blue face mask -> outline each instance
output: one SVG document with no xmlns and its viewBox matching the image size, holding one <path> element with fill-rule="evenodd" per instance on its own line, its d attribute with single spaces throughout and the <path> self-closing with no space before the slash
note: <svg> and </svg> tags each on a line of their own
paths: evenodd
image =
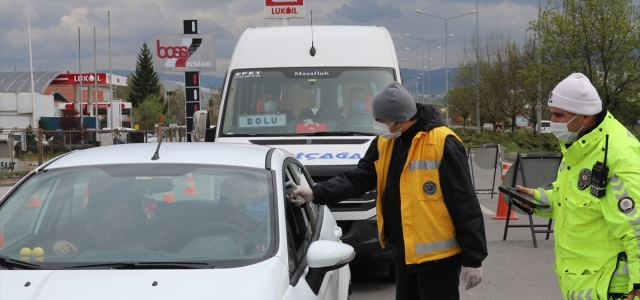
<svg viewBox="0 0 640 300">
<path fill-rule="evenodd" d="M 365 104 L 364 101 L 355 101 L 351 102 L 351 111 L 354 112 L 363 112 L 365 108 Z"/>
<path fill-rule="evenodd" d="M 253 201 L 249 201 L 246 205 L 245 210 L 245 214 L 249 217 L 256 220 L 260 220 L 264 218 L 266 214 L 267 210 L 267 204 L 265 201 L 257 202 Z"/>
</svg>

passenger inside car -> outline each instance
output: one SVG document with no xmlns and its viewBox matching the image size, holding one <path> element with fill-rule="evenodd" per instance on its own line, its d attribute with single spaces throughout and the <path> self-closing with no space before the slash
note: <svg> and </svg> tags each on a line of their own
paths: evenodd
<svg viewBox="0 0 640 300">
<path fill-rule="evenodd" d="M 283 106 L 282 101 L 278 98 L 274 92 L 268 91 L 262 94 L 260 98 L 257 99 L 256 110 L 257 113 L 275 114 L 283 110 Z"/>
<path fill-rule="evenodd" d="M 148 229 L 145 224 L 145 215 L 142 210 L 140 200 L 132 199 L 129 197 L 118 197 L 116 193 L 116 196 L 109 199 L 105 206 L 102 207 L 96 218 L 84 224 L 75 224 L 75 226 L 68 226 L 64 229 L 60 229 L 55 236 L 56 240 L 51 247 L 55 254 L 61 255 L 91 250 L 109 250 L 117 246 L 128 244 L 138 244 L 152 247 L 152 235 L 144 232 Z"/>
</svg>

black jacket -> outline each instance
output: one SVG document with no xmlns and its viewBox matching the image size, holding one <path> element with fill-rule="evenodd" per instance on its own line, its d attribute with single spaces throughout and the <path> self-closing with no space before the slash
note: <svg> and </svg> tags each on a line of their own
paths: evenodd
<svg viewBox="0 0 640 300">
<path fill-rule="evenodd" d="M 460 263 L 467 267 L 480 267 L 482 262 L 487 255 L 487 250 L 483 216 L 471 180 L 467 156 L 463 144 L 453 136 L 448 136 L 445 140 L 443 156 L 439 169 L 440 181 L 445 203 L 456 229 L 456 238 L 463 251 L 460 255 L 436 261 L 431 261 L 415 265 L 409 265 L 407 271 L 411 273 L 436 269 Z M 437 108 L 429 105 L 416 104 L 418 111 L 418 121 L 401 135 L 394 145 L 385 192 L 382 201 L 385 223 L 384 229 L 396 263 L 404 262 L 404 241 L 402 232 L 399 187 L 401 174 L 407 158 L 412 139 L 420 131 L 428 131 L 437 127 L 446 126 Z M 376 187 L 377 177 L 374 164 L 378 159 L 377 137 L 371 143 L 364 157 L 360 160 L 356 169 L 341 174 L 325 182 L 320 183 L 313 187 L 314 202 L 321 204 L 330 204 L 358 196 Z"/>
</svg>

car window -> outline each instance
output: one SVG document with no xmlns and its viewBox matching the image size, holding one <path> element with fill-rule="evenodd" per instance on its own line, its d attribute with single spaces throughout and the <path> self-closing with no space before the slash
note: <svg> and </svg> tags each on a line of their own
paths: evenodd
<svg viewBox="0 0 640 300">
<path fill-rule="evenodd" d="M 311 180 L 309 175 L 302 166 L 296 163 L 289 163 L 288 166 L 289 170 L 294 178 L 295 182 L 300 186 L 311 187 Z M 311 205 L 306 205 L 304 208 L 307 214 L 311 220 L 312 225 L 315 229 L 318 213 L 318 207 L 315 203 L 311 203 Z"/>
<path fill-rule="evenodd" d="M 0 208 L 0 229 L 4 235 L 5 248 L 0 248 L 0 254 L 19 259 L 19 249 L 41 247 L 44 251 L 44 265 L 63 267 L 90 263 L 127 261 L 144 262 L 210 262 L 218 267 L 246 265 L 274 254 L 275 223 L 272 216 L 274 211 L 271 173 L 263 169 L 257 169 L 192 165 L 154 164 L 150 165 L 111 165 L 48 170 L 35 174 L 6 199 Z M 71 243 L 77 251 L 64 252 L 57 246 L 63 243 Z"/>
<path fill-rule="evenodd" d="M 292 274 L 301 266 L 304 256 L 310 244 L 314 232 L 315 224 L 312 225 L 311 219 L 316 220 L 315 216 L 310 218 L 309 210 L 305 208 L 309 205 L 299 206 L 286 201 L 285 206 L 285 214 L 287 225 L 288 249 L 290 272 Z M 295 176 L 292 175 L 290 166 L 285 173 L 285 181 L 293 180 L 297 184 L 300 184 L 294 180 Z"/>
</svg>

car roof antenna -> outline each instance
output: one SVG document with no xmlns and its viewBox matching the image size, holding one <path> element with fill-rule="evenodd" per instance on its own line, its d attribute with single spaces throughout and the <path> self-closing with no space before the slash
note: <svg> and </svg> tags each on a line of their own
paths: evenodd
<svg viewBox="0 0 640 300">
<path fill-rule="evenodd" d="M 160 132 L 158 136 L 159 140 L 158 145 L 156 151 L 151 159 L 152 160 L 158 160 L 160 158 L 159 155 L 159 149 L 161 145 L 163 138 L 163 132 L 162 130 L 158 131 Z"/>
<path fill-rule="evenodd" d="M 309 52 L 312 57 L 314 57 L 316 53 L 316 48 L 314 47 L 313 40 L 313 18 L 312 9 L 311 12 L 311 31 L 312 41 L 312 45 Z"/>
</svg>

